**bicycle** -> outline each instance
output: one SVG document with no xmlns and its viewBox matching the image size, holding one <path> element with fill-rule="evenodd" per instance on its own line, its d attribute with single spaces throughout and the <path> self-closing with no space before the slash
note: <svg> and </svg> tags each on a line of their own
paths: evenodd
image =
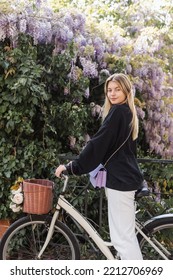
<svg viewBox="0 0 173 280">
<path fill-rule="evenodd" d="M 29 215 L 19 219 L 11 225 L 2 238 L 0 245 L 0 259 L 6 260 L 23 259 L 28 259 L 37 260 L 41 259 L 68 260 L 80 260 L 80 253 L 79 242 L 74 232 L 66 224 L 61 221 L 61 212 L 63 211 L 69 215 L 90 237 L 105 257 L 107 259 L 112 261 L 119 258 L 111 252 L 112 244 L 108 241 L 104 241 L 97 231 L 86 218 L 67 201 L 65 197 L 65 192 L 68 185 L 68 176 L 64 175 L 64 184 L 61 192 L 58 198 L 53 217 L 49 214 L 43 215 Z M 173 260 L 173 214 L 163 214 L 152 218 L 143 224 L 136 219 L 136 233 L 143 255 L 144 259 L 152 259 L 157 260 L 161 259 L 166 260 Z M 137 195 L 140 197 L 142 192 Z"/>
</svg>

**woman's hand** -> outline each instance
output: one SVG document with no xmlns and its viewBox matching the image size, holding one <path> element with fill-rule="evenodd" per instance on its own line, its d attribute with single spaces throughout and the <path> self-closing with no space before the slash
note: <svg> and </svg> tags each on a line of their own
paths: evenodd
<svg viewBox="0 0 173 280">
<path fill-rule="evenodd" d="M 66 169 L 65 165 L 59 165 L 56 170 L 55 172 L 55 176 L 59 177 L 60 178 L 61 177 L 61 173 L 66 170 Z"/>
</svg>

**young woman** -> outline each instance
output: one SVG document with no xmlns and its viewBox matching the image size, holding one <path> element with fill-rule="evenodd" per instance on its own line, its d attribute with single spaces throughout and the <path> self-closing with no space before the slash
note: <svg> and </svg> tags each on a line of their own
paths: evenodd
<svg viewBox="0 0 173 280">
<path fill-rule="evenodd" d="M 122 260 L 141 260 L 142 256 L 136 236 L 135 231 L 135 209 L 134 200 L 135 192 L 140 186 L 143 180 L 143 177 L 139 169 L 136 159 L 136 141 L 138 134 L 138 120 L 134 103 L 134 96 L 131 83 L 128 77 L 123 73 L 111 75 L 105 82 L 105 101 L 103 111 L 103 122 L 100 128 L 81 153 L 77 159 L 65 165 L 61 165 L 56 169 L 55 176 L 60 177 L 62 171 L 67 170 L 68 173 L 74 175 L 80 175 L 88 173 L 95 169 L 100 163 L 104 164 L 111 155 L 127 138 L 131 131 L 131 134 L 129 138 L 116 154 L 112 157 L 106 166 L 107 172 L 106 192 L 108 200 L 108 217 L 111 241 Z"/>
</svg>

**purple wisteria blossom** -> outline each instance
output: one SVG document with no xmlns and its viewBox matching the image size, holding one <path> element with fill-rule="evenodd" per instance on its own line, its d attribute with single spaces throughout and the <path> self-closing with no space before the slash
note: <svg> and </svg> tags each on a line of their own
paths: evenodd
<svg viewBox="0 0 173 280">
<path fill-rule="evenodd" d="M 27 29 L 27 19 L 24 17 L 19 16 L 18 21 L 18 29 L 20 33 L 25 33 Z"/>
<path fill-rule="evenodd" d="M 76 31 L 78 31 L 79 29 L 80 33 L 83 33 L 85 29 L 85 23 L 86 21 L 85 16 L 80 13 L 75 13 L 75 16 L 73 18 L 74 22 L 73 25 L 73 29 Z"/>
<path fill-rule="evenodd" d="M 114 35 L 115 36 L 109 39 L 109 44 L 107 46 L 107 48 L 106 48 L 109 53 L 116 54 L 120 54 L 121 52 L 121 48 L 126 45 L 128 44 L 129 40 L 126 36 L 126 38 L 122 36 L 118 33 Z"/>
<path fill-rule="evenodd" d="M 77 83 L 81 77 L 82 75 L 82 71 L 78 66 L 72 65 L 70 73 L 68 74 L 68 78 L 74 82 L 75 83 Z"/>
<path fill-rule="evenodd" d="M 101 38 L 97 37 L 93 39 L 93 45 L 95 49 L 95 52 L 96 58 L 98 61 L 102 59 L 104 55 L 105 49 L 104 43 L 102 42 Z"/>
<path fill-rule="evenodd" d="M 6 37 L 7 38 L 10 38 L 13 46 L 15 47 L 16 46 L 16 42 L 18 37 L 17 20 L 17 15 L 13 14 L 4 15 L 0 14 L 0 40 L 4 41 Z"/>
<path fill-rule="evenodd" d="M 173 112 L 172 108 L 173 108 L 171 100 L 173 96 L 173 88 L 169 87 L 164 87 L 165 74 L 160 66 L 155 63 L 150 64 L 144 63 L 142 67 L 133 71 L 133 74 L 139 78 L 135 79 L 134 85 L 142 94 L 142 96 L 146 105 L 147 119 L 146 116 L 143 120 L 143 123 L 145 131 L 146 139 L 149 144 L 151 151 L 163 157 L 168 158 L 172 157 L 173 149 L 173 145 L 172 138 L 168 136 L 170 136 L 172 132 L 172 119 L 171 117 Z M 138 108 L 137 111 L 140 118 L 139 109 Z"/>
<path fill-rule="evenodd" d="M 137 114 L 139 119 L 144 120 L 145 116 L 145 113 L 142 109 L 142 108 L 136 106 L 136 108 Z"/>
<path fill-rule="evenodd" d="M 89 60 L 84 57 L 81 57 L 80 60 L 81 64 L 83 68 L 83 72 L 84 76 L 91 78 L 99 77 L 98 76 L 97 64 L 96 63 Z"/>
<path fill-rule="evenodd" d="M 0 17 L 0 41 L 4 41 L 7 35 L 7 17 L 6 16 L 1 14 Z"/>
</svg>

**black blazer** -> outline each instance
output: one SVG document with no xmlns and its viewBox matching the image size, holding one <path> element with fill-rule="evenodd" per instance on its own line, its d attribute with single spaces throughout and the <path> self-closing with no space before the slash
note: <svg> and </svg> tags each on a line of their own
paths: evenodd
<svg viewBox="0 0 173 280">
<path fill-rule="evenodd" d="M 128 136 L 130 132 L 130 124 L 132 119 L 132 115 L 129 107 L 126 103 L 121 105 L 113 105 L 110 110 L 102 125 L 98 131 L 94 136 L 88 143 L 77 159 L 73 161 L 71 165 L 66 166 L 69 174 L 73 174 L 78 175 L 86 174 L 96 168 L 100 163 L 104 164 L 106 161 L 112 154 L 125 140 Z M 122 147 L 110 160 L 106 165 L 107 173 L 107 187 L 113 189 L 124 191 L 137 190 L 143 180 L 143 177 L 139 169 L 136 158 L 136 141 L 133 140 L 131 135 L 128 140 Z"/>
</svg>

